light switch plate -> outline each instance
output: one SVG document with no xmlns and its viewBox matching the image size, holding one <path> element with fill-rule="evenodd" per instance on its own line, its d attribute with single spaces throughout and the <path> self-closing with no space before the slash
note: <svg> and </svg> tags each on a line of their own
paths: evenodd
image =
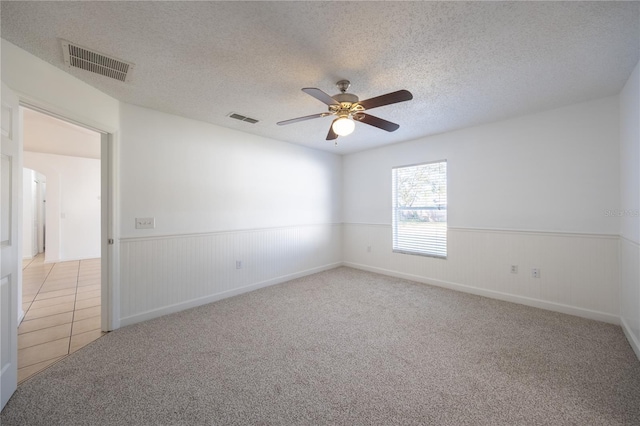
<svg viewBox="0 0 640 426">
<path fill-rule="evenodd" d="M 148 218 L 136 218 L 135 221 L 135 228 L 138 229 L 154 229 L 155 227 L 155 218 L 151 217 L 146 217 Z"/>
</svg>

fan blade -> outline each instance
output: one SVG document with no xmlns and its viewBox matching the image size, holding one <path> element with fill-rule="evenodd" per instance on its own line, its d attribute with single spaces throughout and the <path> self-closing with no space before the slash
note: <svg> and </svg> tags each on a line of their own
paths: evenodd
<svg viewBox="0 0 640 426">
<path fill-rule="evenodd" d="M 331 115 L 331 113 L 326 112 L 324 113 L 320 113 L 312 115 L 300 117 L 283 121 L 276 123 L 278 125 L 285 125 L 317 118 L 325 117 L 326 116 Z"/>
<path fill-rule="evenodd" d="M 334 140 L 338 138 L 338 135 L 334 132 L 333 127 L 333 123 L 338 119 L 334 119 L 329 129 L 326 140 Z"/>
<path fill-rule="evenodd" d="M 338 105 L 339 103 L 335 101 L 332 97 L 323 91 L 319 89 L 315 88 L 303 88 L 302 91 L 312 96 L 327 105 Z"/>
<path fill-rule="evenodd" d="M 401 102 L 406 101 L 413 99 L 412 95 L 409 91 L 405 90 L 400 90 L 395 92 L 394 92 L 383 95 L 358 102 L 358 104 L 365 108 L 366 110 L 371 109 L 382 106 Z"/>
<path fill-rule="evenodd" d="M 370 115 L 365 113 L 361 113 L 354 116 L 354 119 L 389 132 L 392 132 L 396 130 L 400 127 L 398 124 Z"/>
</svg>

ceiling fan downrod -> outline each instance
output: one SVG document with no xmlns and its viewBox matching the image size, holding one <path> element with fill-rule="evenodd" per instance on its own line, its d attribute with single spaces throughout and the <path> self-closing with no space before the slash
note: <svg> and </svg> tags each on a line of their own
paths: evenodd
<svg viewBox="0 0 640 426">
<path fill-rule="evenodd" d="M 336 83 L 337 88 L 339 89 L 341 93 L 346 93 L 346 92 L 349 88 L 351 84 L 349 80 L 341 80 Z"/>
</svg>

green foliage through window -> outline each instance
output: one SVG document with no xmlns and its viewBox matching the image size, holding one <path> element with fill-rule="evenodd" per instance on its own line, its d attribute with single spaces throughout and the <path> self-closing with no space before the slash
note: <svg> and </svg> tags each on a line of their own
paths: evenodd
<svg viewBox="0 0 640 426">
<path fill-rule="evenodd" d="M 398 252 L 439 257 L 447 257 L 447 161 L 434 162 L 410 166 L 392 168 L 393 206 L 392 218 L 393 238 L 393 251 Z"/>
</svg>

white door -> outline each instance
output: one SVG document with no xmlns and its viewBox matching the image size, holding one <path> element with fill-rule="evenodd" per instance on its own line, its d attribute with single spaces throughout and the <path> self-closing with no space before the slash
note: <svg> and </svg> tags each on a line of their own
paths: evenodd
<svg viewBox="0 0 640 426">
<path fill-rule="evenodd" d="M 21 255 L 19 251 L 19 241 L 18 224 L 21 211 L 19 194 L 22 190 L 22 168 L 20 128 L 18 110 L 19 106 L 17 97 L 2 82 L 1 91 L 1 112 L 0 191 L 0 334 L 0 409 L 3 408 L 17 387 L 17 358 L 18 292 L 21 269 Z"/>
</svg>

